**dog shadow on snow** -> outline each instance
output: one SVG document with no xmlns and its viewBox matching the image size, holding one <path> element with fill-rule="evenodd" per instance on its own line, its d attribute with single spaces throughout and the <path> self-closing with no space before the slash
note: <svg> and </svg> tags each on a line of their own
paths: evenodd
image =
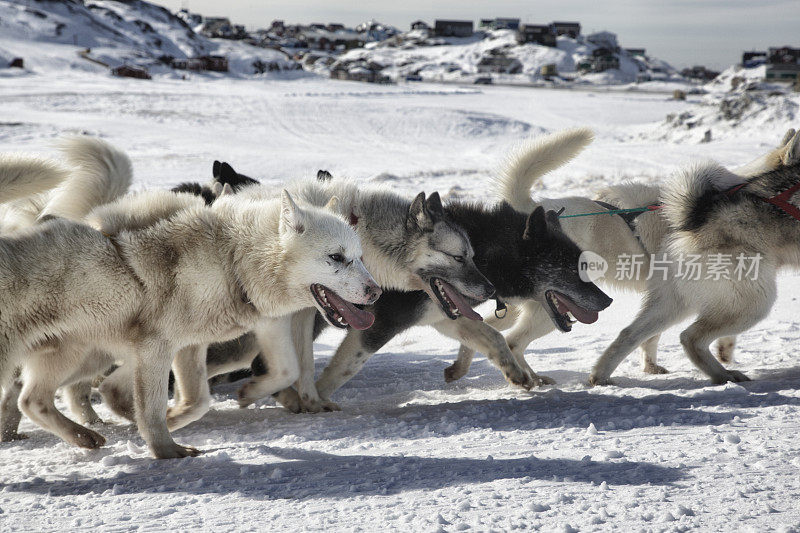
<svg viewBox="0 0 800 533">
<path fill-rule="evenodd" d="M 687 470 L 634 461 L 599 462 L 590 460 L 522 458 L 508 459 L 438 458 L 407 456 L 338 455 L 324 452 L 266 446 L 256 446 L 247 451 L 252 461 L 253 453 L 269 458 L 270 463 L 246 464 L 233 461 L 225 454 L 180 460 L 160 461 L 149 459 L 130 459 L 122 471 L 108 477 L 47 481 L 40 478 L 28 481 L 0 486 L 10 492 L 26 492 L 57 497 L 111 491 L 114 495 L 162 492 L 202 495 L 236 493 L 251 499 L 291 499 L 300 500 L 324 497 L 337 499 L 373 495 L 390 495 L 412 490 L 434 490 L 447 487 L 514 479 L 524 484 L 535 480 L 577 482 L 600 484 L 605 480 L 612 485 L 671 485 L 687 476 Z"/>
</svg>

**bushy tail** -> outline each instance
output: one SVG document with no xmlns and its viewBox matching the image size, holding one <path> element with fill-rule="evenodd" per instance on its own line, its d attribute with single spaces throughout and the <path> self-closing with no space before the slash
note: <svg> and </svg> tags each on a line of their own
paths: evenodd
<svg viewBox="0 0 800 533">
<path fill-rule="evenodd" d="M 561 131 L 550 135 L 539 137 L 527 142 L 512 152 L 499 177 L 495 179 L 497 193 L 501 199 L 506 201 L 518 211 L 530 212 L 535 206 L 531 196 L 531 189 L 541 176 L 561 166 L 579 154 L 594 138 L 592 130 L 585 128 L 576 128 Z"/>
<path fill-rule="evenodd" d="M 54 161 L 25 155 L 10 154 L 8 155 L 0 155 L 0 203 L 4 203 L 33 196 L 47 191 L 61 184 L 69 175 L 68 169 Z"/>
<path fill-rule="evenodd" d="M 96 138 L 86 137 L 73 137 L 62 140 L 60 147 L 67 161 L 73 168 L 68 178 L 54 191 L 40 216 L 49 215 L 63 217 L 74 220 L 82 220 L 93 208 L 113 201 L 127 192 L 132 180 L 132 166 L 129 158 L 125 153 L 106 142 Z"/>
<path fill-rule="evenodd" d="M 683 169 L 663 186 L 662 190 L 661 199 L 664 205 L 663 212 L 673 229 L 679 232 L 692 232 L 703 226 L 707 220 L 715 204 L 715 200 L 720 192 L 745 182 L 745 178 L 735 174 L 715 163 L 703 163 Z"/>
</svg>

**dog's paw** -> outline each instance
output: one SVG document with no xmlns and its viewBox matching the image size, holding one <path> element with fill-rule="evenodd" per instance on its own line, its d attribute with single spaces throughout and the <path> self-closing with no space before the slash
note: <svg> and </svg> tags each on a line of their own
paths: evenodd
<svg viewBox="0 0 800 533">
<path fill-rule="evenodd" d="M 201 454 L 201 451 L 195 448 L 187 446 L 183 446 L 173 442 L 170 446 L 166 446 L 151 450 L 153 455 L 157 459 L 170 459 L 190 457 L 195 457 Z"/>
<path fill-rule="evenodd" d="M 554 379 L 547 376 L 541 375 L 537 375 L 537 376 L 540 382 L 538 386 L 553 385 L 557 383 Z"/>
<path fill-rule="evenodd" d="M 102 447 L 106 442 L 105 437 L 90 429 L 81 427 L 83 428 L 78 429 L 71 440 L 70 438 L 71 443 L 77 446 L 90 449 L 94 449 Z"/>
<path fill-rule="evenodd" d="M 608 386 L 614 384 L 610 377 L 603 377 L 596 375 L 592 374 L 588 381 L 588 386 Z"/>
<path fill-rule="evenodd" d="M 668 374 L 669 370 L 664 367 L 657 364 L 645 364 L 643 367 L 643 372 L 647 374 Z"/>
<path fill-rule="evenodd" d="M 336 403 L 322 399 L 318 397 L 314 398 L 302 397 L 300 399 L 300 408 L 302 413 L 315 413 L 336 411 L 340 411 L 341 409 Z"/>
<path fill-rule="evenodd" d="M 9 442 L 28 439 L 29 437 L 27 434 L 14 431 L 7 434 L 3 434 L 0 438 L 0 442 Z"/>
<path fill-rule="evenodd" d="M 540 383 L 537 375 L 530 375 L 521 369 L 515 368 L 506 373 L 505 378 L 510 384 L 529 390 L 534 387 L 538 387 Z"/>
<path fill-rule="evenodd" d="M 716 385 L 720 385 L 730 381 L 735 383 L 751 381 L 751 379 L 741 372 L 733 370 L 729 370 L 724 374 L 718 377 L 712 378 L 712 383 Z"/>
<path fill-rule="evenodd" d="M 291 388 L 287 388 L 275 394 L 274 397 L 278 403 L 291 412 L 297 414 L 303 412 L 303 408 L 301 404 L 300 398 L 295 389 Z"/>
<path fill-rule="evenodd" d="M 444 369 L 444 379 L 446 383 L 448 383 L 459 380 L 461 378 L 467 373 L 467 369 L 463 369 L 458 365 L 454 364 Z"/>
<path fill-rule="evenodd" d="M 257 401 L 259 398 L 250 392 L 251 390 L 250 383 L 246 383 L 238 390 L 237 395 L 237 402 L 240 408 L 246 408 Z"/>
</svg>

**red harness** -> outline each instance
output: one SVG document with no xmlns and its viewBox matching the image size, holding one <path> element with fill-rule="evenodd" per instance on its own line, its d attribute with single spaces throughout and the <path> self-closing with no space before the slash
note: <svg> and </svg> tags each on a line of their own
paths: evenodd
<svg viewBox="0 0 800 533">
<path fill-rule="evenodd" d="M 800 221 L 800 208 L 797 207 L 789 202 L 792 196 L 800 190 L 800 182 L 799 182 L 786 190 L 772 197 L 767 198 L 757 197 L 765 202 L 769 203 L 777 207 L 797 220 Z M 725 194 L 731 195 L 737 192 L 748 183 L 742 183 L 727 190 Z"/>
</svg>

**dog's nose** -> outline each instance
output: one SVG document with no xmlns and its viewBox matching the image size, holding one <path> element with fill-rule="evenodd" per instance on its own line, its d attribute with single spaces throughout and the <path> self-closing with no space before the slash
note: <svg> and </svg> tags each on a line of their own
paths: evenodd
<svg viewBox="0 0 800 533">
<path fill-rule="evenodd" d="M 372 304 L 379 298 L 382 293 L 380 286 L 370 284 L 365 287 L 365 295 L 368 299 L 368 304 Z"/>
</svg>

